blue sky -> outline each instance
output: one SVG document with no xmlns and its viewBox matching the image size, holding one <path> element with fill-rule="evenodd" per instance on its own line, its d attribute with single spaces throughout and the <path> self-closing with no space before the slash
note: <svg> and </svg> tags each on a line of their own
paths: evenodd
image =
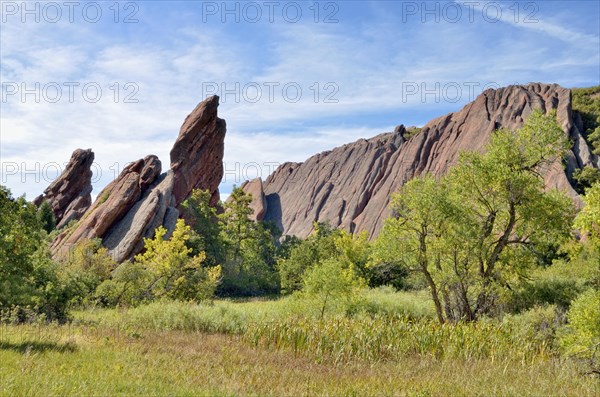
<svg viewBox="0 0 600 397">
<path fill-rule="evenodd" d="M 71 7 L 59 2 L 1 2 L 0 34 L 0 79 L 3 85 L 0 106 L 0 158 L 2 174 L 0 184 L 9 186 L 14 195 L 36 196 L 51 182 L 76 148 L 92 148 L 96 155 L 94 190 L 95 195 L 128 163 L 151 153 L 159 156 L 167 170 L 170 150 L 185 116 L 209 93 L 221 94 L 219 113 L 228 123 L 225 153 L 226 176 L 220 190 L 225 194 L 246 178 L 267 177 L 273 167 L 286 161 L 302 161 L 311 155 L 352 141 L 392 130 L 397 124 L 422 125 L 432 118 L 459 109 L 485 88 L 532 82 L 555 82 L 567 87 L 600 85 L 600 1 L 499 1 L 435 2 L 389 1 L 231 2 L 174 1 L 74 2 Z"/>
</svg>

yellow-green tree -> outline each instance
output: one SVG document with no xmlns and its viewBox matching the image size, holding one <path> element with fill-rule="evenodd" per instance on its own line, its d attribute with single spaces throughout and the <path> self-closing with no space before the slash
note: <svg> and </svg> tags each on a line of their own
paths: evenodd
<svg viewBox="0 0 600 397">
<path fill-rule="evenodd" d="M 600 247 L 600 183 L 597 183 L 593 186 L 585 191 L 585 195 L 581 198 L 584 202 L 584 206 L 576 218 L 575 226 L 584 232 L 588 233 L 593 243 Z"/>
<path fill-rule="evenodd" d="M 172 235 L 166 240 L 167 229 L 160 227 L 156 229 L 154 239 L 144 239 L 145 251 L 135 257 L 135 262 L 147 270 L 151 275 L 151 281 L 147 288 L 155 298 L 166 297 L 183 300 L 199 300 L 211 298 L 222 274 L 220 266 L 204 268 L 202 264 L 206 255 L 202 252 L 194 256 L 189 256 L 192 250 L 185 245 L 190 235 L 190 227 L 186 225 L 184 221 L 180 219 L 177 223 Z"/>
</svg>

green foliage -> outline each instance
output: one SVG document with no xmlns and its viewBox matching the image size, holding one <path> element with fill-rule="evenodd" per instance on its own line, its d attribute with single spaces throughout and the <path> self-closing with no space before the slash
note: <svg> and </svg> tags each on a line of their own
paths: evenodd
<svg viewBox="0 0 600 397">
<path fill-rule="evenodd" d="M 145 251 L 137 255 L 134 262 L 125 262 L 119 265 L 112 273 L 112 277 L 99 285 L 94 294 L 98 302 L 107 306 L 135 306 L 141 303 L 163 298 L 186 301 L 198 301 L 212 299 L 213 295 L 221 277 L 221 269 L 220 265 L 207 267 L 203 266 L 205 256 L 203 252 L 191 256 L 192 248 L 188 248 L 186 244 L 192 231 L 181 218 L 177 223 L 172 235 L 166 240 L 167 230 L 162 227 L 156 228 L 154 239 L 144 239 Z"/>
<path fill-rule="evenodd" d="M 203 268 L 202 263 L 205 258 L 204 252 L 193 256 L 189 256 L 192 250 L 185 245 L 189 238 L 190 227 L 180 218 L 169 240 L 164 238 L 167 232 L 162 226 L 156 229 L 154 239 L 144 239 L 145 251 L 135 257 L 135 262 L 150 273 L 152 279 L 147 288 L 155 298 L 167 297 L 172 299 L 185 300 L 200 300 L 212 298 L 215 289 L 221 275 L 221 267 Z"/>
<path fill-rule="evenodd" d="M 109 278 L 112 270 L 117 266 L 114 260 L 110 256 L 107 249 L 103 247 L 100 239 L 80 241 L 75 247 L 70 250 L 67 258 L 62 265 L 65 280 L 71 299 L 71 304 L 83 304 L 87 303 L 95 290 L 101 283 Z"/>
<path fill-rule="evenodd" d="M 331 228 L 327 223 L 314 223 L 314 229 L 310 236 L 305 240 L 295 244 L 290 250 L 288 257 L 280 259 L 277 264 L 281 281 L 282 293 L 289 293 L 302 289 L 303 285 L 303 274 L 316 264 L 333 257 L 336 251 L 334 239 L 340 232 Z"/>
<path fill-rule="evenodd" d="M 13 305 L 25 305 L 29 303 L 33 288 L 30 277 L 34 269 L 31 257 L 36 251 L 43 238 L 41 227 L 37 218 L 37 210 L 35 206 L 26 202 L 23 197 L 14 200 L 9 190 L 0 185 L 0 307 L 7 307 Z"/>
<path fill-rule="evenodd" d="M 593 87 L 572 89 L 572 94 L 573 110 L 581 115 L 584 129 L 583 133 L 588 143 L 592 148 L 595 154 L 600 154 L 600 86 Z"/>
<path fill-rule="evenodd" d="M 224 244 L 221 237 L 216 208 L 210 205 L 211 193 L 207 190 L 194 190 L 189 198 L 181 204 L 183 217 L 192 230 L 189 238 L 187 244 L 192 250 L 192 254 L 196 255 L 203 251 L 206 256 L 204 263 L 205 266 L 209 267 L 218 265 L 224 262 L 225 257 Z"/>
<path fill-rule="evenodd" d="M 575 222 L 575 226 L 585 232 L 588 233 L 592 241 L 600 248 L 600 183 L 598 183 L 586 190 L 586 194 L 582 198 L 584 202 L 584 207 L 578 215 Z"/>
<path fill-rule="evenodd" d="M 220 236 L 225 252 L 225 259 L 223 263 L 223 280 L 219 288 L 219 294 L 226 296 L 253 296 L 279 292 L 279 279 L 275 268 L 276 236 L 272 227 L 261 222 L 254 222 L 251 218 L 253 211 L 250 207 L 252 197 L 241 189 L 234 187 L 229 199 L 224 205 L 224 211 L 219 216 Z"/>
<path fill-rule="evenodd" d="M 421 132 L 422 128 L 414 126 L 413 127 L 409 127 L 406 129 L 406 133 L 404 134 L 404 138 L 407 140 L 417 135 Z"/>
<path fill-rule="evenodd" d="M 452 359 L 471 360 L 487 358 L 494 360 L 510 358 L 516 360 L 530 361 L 535 358 L 553 355 L 551 339 L 539 336 L 535 327 L 520 333 L 515 332 L 516 325 L 511 322 L 501 323 L 486 321 L 476 323 L 440 324 L 431 320 L 411 321 L 404 318 L 390 318 L 382 317 L 366 318 L 344 317 L 316 321 L 304 318 L 293 318 L 271 322 L 251 323 L 243 338 L 254 345 L 293 351 L 297 354 L 317 357 L 318 361 L 341 363 L 358 359 L 370 362 L 389 360 L 399 361 L 409 356 L 434 357 L 441 359 Z"/>
<path fill-rule="evenodd" d="M 14 199 L 7 188 L 0 186 L 0 311 L 10 312 L 16 315 L 11 318 L 19 322 L 28 321 L 30 316 L 38 316 L 45 319 L 62 321 L 66 320 L 69 303 L 78 294 L 72 286 L 72 281 L 66 271 L 51 259 L 48 247 L 47 231 L 42 228 L 51 226 L 51 222 L 44 225 L 43 221 L 53 219 L 45 216 L 46 210 L 40 211 L 44 208 L 51 210 L 47 204 L 38 210 L 36 206 L 28 202 L 22 197 Z"/>
<path fill-rule="evenodd" d="M 594 289 L 589 289 L 574 300 L 568 313 L 568 327 L 561 339 L 561 345 L 566 352 L 584 358 L 591 358 L 595 359 L 594 365 L 600 369 L 600 356 L 598 355 L 600 350 L 600 290 Z"/>
<path fill-rule="evenodd" d="M 304 286 L 302 291 L 309 299 L 313 299 L 317 301 L 320 308 L 320 317 L 323 318 L 328 306 L 339 301 L 345 302 L 352 301 L 357 289 L 365 285 L 364 280 L 357 276 L 351 267 L 345 265 L 339 259 L 331 258 L 323 261 L 317 264 L 305 272 L 303 276 Z"/>
<path fill-rule="evenodd" d="M 101 283 L 96 289 L 94 295 L 98 303 L 104 306 L 135 306 L 147 300 L 151 301 L 153 297 L 147 287 L 152 283 L 152 273 L 138 263 L 127 261 L 119 265 L 112 274 L 112 278 Z"/>
<path fill-rule="evenodd" d="M 229 199 L 223 206 L 223 213 L 217 214 L 217 209 L 210 205 L 210 192 L 197 190 L 193 192 L 191 197 L 182 204 L 184 217 L 193 229 L 186 244 L 191 248 L 194 255 L 203 252 L 206 256 L 204 267 L 222 266 L 222 282 L 218 286 L 217 294 L 223 296 L 254 296 L 279 292 L 279 278 L 274 266 L 279 255 L 287 255 L 285 246 L 283 252 L 275 246 L 280 232 L 271 224 L 253 221 L 251 217 L 253 211 L 250 207 L 252 197 L 239 188 L 235 187 Z"/>
<path fill-rule="evenodd" d="M 96 205 L 100 205 L 107 201 L 110 196 L 111 191 L 109 190 L 105 191 L 103 192 L 105 193 L 102 193 L 98 201 L 98 204 Z"/>
<path fill-rule="evenodd" d="M 509 311 L 518 312 L 532 308 L 537 305 L 554 305 L 563 312 L 567 310 L 574 299 L 583 291 L 600 283 L 600 264 L 597 251 L 589 244 L 583 244 L 573 241 L 564 245 L 563 249 L 569 251 L 567 257 L 555 260 L 551 266 L 534 269 L 528 276 L 513 286 L 506 306 Z"/>
<path fill-rule="evenodd" d="M 577 189 L 579 193 L 584 193 L 585 189 L 586 189 L 597 183 L 600 183 L 600 170 L 587 164 L 584 168 L 575 170 L 573 175 L 573 179 L 577 182 Z"/>
<path fill-rule="evenodd" d="M 495 132 L 485 153 L 467 152 L 461 154 L 458 165 L 445 177 L 438 181 L 427 175 L 410 181 L 393 197 L 391 205 L 395 215 L 386 222 L 375 250 L 380 260 L 396 261 L 409 270 L 420 272 L 426 281 L 432 295 L 439 321 L 475 320 L 483 315 L 493 314 L 501 302 L 506 299 L 507 287 L 524 275 L 555 245 L 568 237 L 573 216 L 572 203 L 566 196 L 556 191 L 546 192 L 539 172 L 542 167 L 560 157 L 568 147 L 568 143 L 553 114 L 547 116 L 535 110 L 521 129 L 515 132 L 500 130 Z"/>
<path fill-rule="evenodd" d="M 49 234 L 56 228 L 56 220 L 53 212 L 51 206 L 48 201 L 44 200 L 40 206 L 37 213 L 37 217 L 40 224 L 45 231 Z"/>
</svg>

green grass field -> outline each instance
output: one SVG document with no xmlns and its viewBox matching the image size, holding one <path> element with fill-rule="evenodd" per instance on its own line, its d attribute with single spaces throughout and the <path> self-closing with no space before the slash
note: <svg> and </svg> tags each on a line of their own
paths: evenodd
<svg viewBox="0 0 600 397">
<path fill-rule="evenodd" d="M 350 315 L 334 307 L 326 318 L 320 319 L 312 303 L 290 298 L 239 302 L 218 301 L 211 305 L 162 302 L 127 310 L 86 310 L 75 312 L 73 322 L 63 325 L 2 325 L 0 331 L 0 394 L 8 396 L 275 396 L 312 396 L 317 395 L 372 396 L 594 396 L 600 393 L 600 379 L 584 374 L 582 363 L 558 356 L 548 336 L 535 331 L 515 335 L 513 322 L 470 324 L 443 327 L 428 319 L 432 313 L 425 296 L 371 290 Z"/>
</svg>

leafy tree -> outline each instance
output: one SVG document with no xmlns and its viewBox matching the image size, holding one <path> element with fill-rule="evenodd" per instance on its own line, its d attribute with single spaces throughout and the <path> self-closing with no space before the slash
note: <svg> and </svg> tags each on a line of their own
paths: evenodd
<svg viewBox="0 0 600 397">
<path fill-rule="evenodd" d="M 25 305 L 32 304 L 31 300 L 36 291 L 32 278 L 34 267 L 32 257 L 44 241 L 44 234 L 37 217 L 37 208 L 22 197 L 14 199 L 7 188 L 0 186 L 0 307 L 7 307 L 13 305 Z"/>
<path fill-rule="evenodd" d="M 335 301 L 342 300 L 348 301 L 352 299 L 353 293 L 359 288 L 366 285 L 365 281 L 356 275 L 352 268 L 344 265 L 341 261 L 335 258 L 329 258 L 317 264 L 306 271 L 303 275 L 303 285 L 302 293 L 310 298 L 315 299 L 319 302 L 321 319 L 324 317 L 327 307 Z"/>
<path fill-rule="evenodd" d="M 573 110 L 581 115 L 583 126 L 583 134 L 595 154 L 600 154 L 600 86 L 593 87 L 573 89 L 572 92 Z"/>
<path fill-rule="evenodd" d="M 208 268 L 201 267 L 205 257 L 204 253 L 200 253 L 194 256 L 189 256 L 192 250 L 185 245 L 190 235 L 190 228 L 181 218 L 177 223 L 170 239 L 164 239 L 167 231 L 162 226 L 156 229 L 154 239 L 144 239 L 145 251 L 135 257 L 135 262 L 150 273 L 152 279 L 146 289 L 156 298 L 165 297 L 182 300 L 199 300 L 211 298 L 221 275 L 221 270 L 220 266 Z M 130 274 L 133 269 L 122 269 L 130 270 L 116 280 L 125 283 L 127 278 L 131 278 Z"/>
<path fill-rule="evenodd" d="M 439 182 L 428 176 L 409 182 L 392 199 L 392 208 L 396 214 L 384 227 L 381 239 L 386 242 L 390 253 L 395 253 L 408 268 L 421 272 L 428 284 L 439 321 L 475 320 L 482 315 L 492 314 L 510 283 L 526 273 L 529 267 L 536 264 L 541 253 L 568 236 L 573 215 L 572 203 L 567 197 L 556 191 L 545 192 L 541 172 L 544 167 L 562 156 L 569 145 L 553 114 L 547 116 L 536 110 L 530 116 L 523 127 L 515 132 L 500 130 L 495 132 L 484 154 L 470 152 L 462 153 L 457 166 Z"/>
<path fill-rule="evenodd" d="M 106 280 L 99 285 L 94 294 L 97 301 L 104 306 L 135 306 L 146 301 L 154 299 L 147 287 L 153 282 L 153 274 L 147 269 L 140 264 L 129 261 L 126 261 L 119 265 L 114 271 L 111 279 Z"/>
<path fill-rule="evenodd" d="M 595 184 L 600 182 L 600 170 L 591 166 L 585 166 L 584 168 L 576 170 L 573 175 L 573 179 L 577 182 L 577 189 L 579 193 L 584 193 L 585 190 Z"/>
<path fill-rule="evenodd" d="M 444 205 L 447 197 L 445 186 L 440 184 L 431 176 L 426 176 L 421 178 L 413 179 L 403 186 L 398 193 L 392 196 L 391 205 L 395 215 L 387 220 L 376 245 L 376 254 L 380 259 L 400 262 L 402 266 L 411 271 L 418 271 L 423 275 L 426 281 L 436 308 L 437 317 L 440 322 L 445 321 L 441 297 L 440 287 L 436 281 L 436 273 L 442 274 L 440 247 L 439 241 L 442 237 L 447 216 L 444 210 Z"/>
<path fill-rule="evenodd" d="M 300 290 L 304 284 L 302 275 L 316 264 L 336 256 L 335 237 L 339 235 L 340 231 L 334 230 L 328 224 L 315 222 L 313 231 L 309 237 L 303 241 L 294 243 L 287 257 L 279 258 L 277 265 L 281 281 L 281 288 L 284 293 L 289 293 Z"/>
<path fill-rule="evenodd" d="M 275 247 L 276 237 L 272 227 L 261 222 L 255 222 L 250 218 L 253 212 L 250 206 L 252 197 L 241 189 L 234 187 L 229 199 L 224 205 L 224 211 L 219 216 L 220 231 L 225 253 L 225 260 L 223 264 L 223 281 L 219 289 L 220 293 L 226 295 L 256 295 L 277 292 L 279 288 L 279 282 L 275 268 Z"/>
<path fill-rule="evenodd" d="M 588 260 L 593 262 L 595 271 L 591 278 L 591 282 L 596 289 L 600 290 L 600 181 L 586 191 L 586 193 L 582 198 L 584 206 L 575 219 L 575 227 L 588 234 L 590 240 L 588 244 L 584 244 L 583 253 L 588 253 Z"/>
<path fill-rule="evenodd" d="M 69 293 L 71 296 L 71 303 L 85 303 L 99 285 L 105 280 L 109 279 L 111 272 L 117 265 L 115 261 L 110 256 L 107 249 L 103 247 L 100 239 L 95 239 L 91 240 L 84 240 L 78 243 L 74 248 L 70 250 L 66 260 L 62 264 L 62 268 Z"/>
<path fill-rule="evenodd" d="M 218 221 L 217 211 L 216 208 L 210 205 L 211 193 L 207 190 L 194 190 L 189 198 L 182 203 L 183 217 L 187 223 L 191 226 L 192 231 L 188 240 L 187 245 L 191 248 L 194 255 L 204 252 L 206 256 L 204 263 L 205 267 L 215 266 L 224 262 L 224 243 L 221 238 L 221 225 Z"/>
<path fill-rule="evenodd" d="M 368 232 L 364 231 L 355 235 L 343 230 L 334 236 L 334 243 L 337 255 L 342 265 L 358 278 L 368 279 L 369 275 L 368 264 L 370 260 L 371 248 L 368 237 Z"/>
<path fill-rule="evenodd" d="M 48 234 L 52 232 L 56 227 L 56 220 L 53 212 L 49 202 L 45 200 L 40 206 L 37 213 L 37 217 L 42 227 Z"/>
<path fill-rule="evenodd" d="M 567 315 L 569 324 L 565 333 L 561 336 L 560 341 L 563 348 L 570 354 L 585 358 L 590 358 L 593 360 L 592 364 L 596 372 L 600 373 L 600 360 L 597 356 L 600 345 L 600 290 L 596 289 L 589 289 L 574 300 Z"/>
<path fill-rule="evenodd" d="M 37 207 L 26 201 L 24 197 L 14 198 L 6 187 L 0 186 L 0 311 L 15 310 L 19 313 L 24 313 L 28 311 L 36 315 L 41 315 L 50 320 L 64 321 L 66 317 L 68 304 L 76 293 L 70 287 L 69 280 L 61 266 L 52 260 L 48 247 L 47 234 L 42 228 Z M 25 317 L 17 315 L 17 320 L 26 321 Z"/>
<path fill-rule="evenodd" d="M 584 206 L 578 215 L 575 222 L 575 226 L 587 233 L 588 233 L 593 243 L 597 245 L 600 249 L 600 182 L 585 191 L 587 193 L 583 196 Z"/>
</svg>

